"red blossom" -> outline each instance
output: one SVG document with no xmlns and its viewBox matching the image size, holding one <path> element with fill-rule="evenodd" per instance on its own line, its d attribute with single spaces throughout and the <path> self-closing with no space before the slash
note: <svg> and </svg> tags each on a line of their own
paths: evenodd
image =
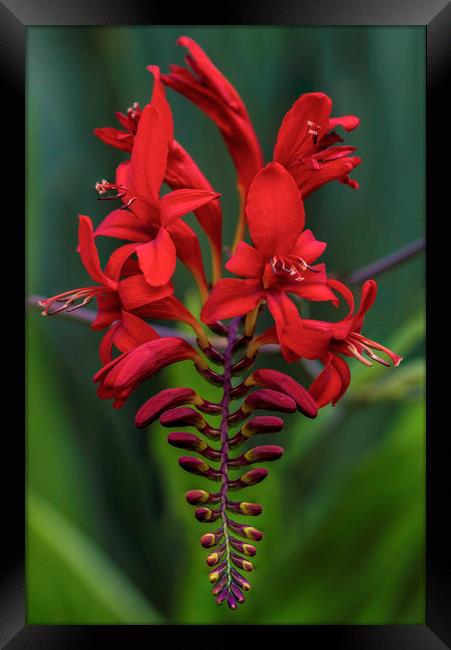
<svg viewBox="0 0 451 650">
<path fill-rule="evenodd" d="M 279 163 L 270 163 L 256 177 L 249 190 L 246 206 L 247 221 L 254 246 L 241 241 L 234 254 L 226 264 L 226 269 L 246 279 L 223 279 L 216 284 L 202 311 L 201 318 L 205 323 L 248 313 L 265 300 L 274 319 L 282 345 L 286 326 L 292 320 L 299 317 L 297 308 L 287 294 L 291 293 L 305 299 L 317 301 L 330 300 L 337 304 L 337 298 L 328 285 L 324 264 L 311 265 L 320 256 L 326 247 L 325 243 L 317 241 L 310 230 L 304 230 L 304 208 L 299 191 L 291 175 Z"/>
</svg>

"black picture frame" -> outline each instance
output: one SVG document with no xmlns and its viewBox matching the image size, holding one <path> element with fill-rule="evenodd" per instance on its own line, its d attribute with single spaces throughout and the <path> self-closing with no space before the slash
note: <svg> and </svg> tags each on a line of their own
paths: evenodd
<svg viewBox="0 0 451 650">
<path fill-rule="evenodd" d="M 205 13 L 192 6 L 173 8 L 148 0 L 95 0 L 74 2 L 70 0 L 3 0 L 0 4 L 0 72 L 2 80 L 1 108 L 4 146 L 3 153 L 7 174 L 3 196 L 4 218 L 18 229 L 19 251 L 23 240 L 24 183 L 25 119 L 25 59 L 27 27 L 37 25 L 167 25 L 166 19 L 176 14 L 180 25 L 228 24 L 232 16 L 236 24 L 259 25 L 417 25 L 425 27 L 427 42 L 427 270 L 428 292 L 427 307 L 428 329 L 427 356 L 427 600 L 425 625 L 352 626 L 346 625 L 262 627 L 269 643 L 273 635 L 293 634 L 297 645 L 311 649 L 319 644 L 349 650 L 437 650 L 451 646 L 451 593 L 449 565 L 449 540 L 443 530 L 447 518 L 446 497 L 451 493 L 447 449 L 449 426 L 442 414 L 440 427 L 433 427 L 432 413 L 446 405 L 445 387 L 436 378 L 444 345 L 441 331 L 432 336 L 434 318 L 440 310 L 440 297 L 434 302 L 432 289 L 444 275 L 445 238 L 439 234 L 447 216 L 444 212 L 448 184 L 445 180 L 446 167 L 440 163 L 449 126 L 445 91 L 451 56 L 451 4 L 443 0 L 342 0 L 339 4 L 333 0 L 254 0 L 225 3 L 211 22 L 205 22 Z M 25 624 L 24 516 L 25 504 L 24 477 L 25 440 L 17 428 L 9 425 L 4 428 L 3 443 L 4 477 L 3 501 L 8 507 L 4 520 L 0 607 L 0 642 L 8 649 L 96 648 L 100 645 L 139 647 L 162 634 L 174 643 L 186 643 L 192 631 L 197 643 L 220 645 L 255 642 L 256 626 L 241 627 L 238 635 L 234 625 L 217 628 L 184 626 L 44 626 Z M 11 394 L 16 394 L 22 378 L 18 352 L 23 338 L 16 315 L 11 322 L 11 313 L 16 314 L 22 309 L 20 293 L 4 287 L 7 308 L 4 320 L 9 331 L 5 347 L 13 351 L 13 362 L 5 362 Z M 12 346 L 11 329 L 19 337 L 16 346 Z M 17 312 L 10 300 L 17 297 Z M 5 235 L 8 239 L 13 232 L 9 227 Z M 11 470 L 7 477 L 6 466 Z"/>
</svg>

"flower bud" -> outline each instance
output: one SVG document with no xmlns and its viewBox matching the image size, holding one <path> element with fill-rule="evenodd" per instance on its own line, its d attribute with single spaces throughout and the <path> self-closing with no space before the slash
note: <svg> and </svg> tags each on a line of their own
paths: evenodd
<svg viewBox="0 0 451 650">
<path fill-rule="evenodd" d="M 228 589 L 226 586 L 219 594 L 216 599 L 216 604 L 219 605 L 225 600 L 228 595 Z"/>
<path fill-rule="evenodd" d="M 210 582 L 213 583 L 217 582 L 224 572 L 224 571 L 226 567 L 226 563 L 225 561 L 221 563 L 221 564 L 208 574 Z"/>
<path fill-rule="evenodd" d="M 230 556 L 230 557 L 234 564 L 240 568 L 248 572 L 252 572 L 254 568 L 253 565 L 250 561 L 243 558 L 239 556 L 232 552 L 231 551 Z"/>
<path fill-rule="evenodd" d="M 258 484 L 265 479 L 268 474 L 267 470 L 263 468 L 257 468 L 245 473 L 238 479 L 229 482 L 229 487 L 232 489 L 237 489 Z"/>
<path fill-rule="evenodd" d="M 209 548 L 214 546 L 218 544 L 221 540 L 223 536 L 223 532 L 224 531 L 220 530 L 213 533 L 207 533 L 201 536 L 201 545 L 205 548 Z"/>
<path fill-rule="evenodd" d="M 248 556 L 255 556 L 256 552 L 256 548 L 252 545 L 246 543 L 235 539 L 236 538 L 229 538 L 230 544 L 238 551 Z"/>
<path fill-rule="evenodd" d="M 310 394 L 309 391 L 291 377 L 277 370 L 263 369 L 258 369 L 251 374 L 245 382 L 249 386 L 262 386 L 266 388 L 281 391 L 295 400 L 298 410 L 308 417 L 312 418 L 316 417 L 318 410 L 316 402 Z"/>
<path fill-rule="evenodd" d="M 240 432 L 244 437 L 250 437 L 255 434 L 266 433 L 273 433 L 281 431 L 284 425 L 284 421 L 280 418 L 275 416 L 255 416 L 248 421 L 242 428 Z"/>
<path fill-rule="evenodd" d="M 148 425 L 157 419 L 166 410 L 179 405 L 190 403 L 195 403 L 196 400 L 202 401 L 196 392 L 189 388 L 170 388 L 161 391 L 157 394 L 153 396 L 144 403 L 138 411 L 135 417 L 135 424 L 137 428 L 142 428 Z"/>
<path fill-rule="evenodd" d="M 250 516 L 255 516 L 260 515 L 262 511 L 262 507 L 260 504 L 256 503 L 247 502 L 243 501 L 244 502 L 227 501 L 227 509 L 232 512 L 235 512 L 239 514 L 244 514 Z"/>
<path fill-rule="evenodd" d="M 221 545 L 217 550 L 209 554 L 206 560 L 207 565 L 210 566 L 214 566 L 219 563 L 220 559 L 224 555 L 225 551 L 225 545 Z"/>
<path fill-rule="evenodd" d="M 232 467 L 242 466 L 251 464 L 255 462 L 267 462 L 279 459 L 283 454 L 283 448 L 275 445 L 267 445 L 255 447 L 249 450 L 242 455 L 229 461 L 229 466 Z"/>
<path fill-rule="evenodd" d="M 195 457 L 184 456 L 179 458 L 179 464 L 184 470 L 194 474 L 204 476 L 212 480 L 220 480 L 221 476 L 220 473 L 214 470 L 206 463 L 202 460 Z"/>
<path fill-rule="evenodd" d="M 204 441 L 194 434 L 186 432 L 174 432 L 169 434 L 167 439 L 169 444 L 177 448 L 185 449 L 195 451 L 208 458 L 215 460 L 219 459 L 221 455 L 220 452 L 213 449 Z"/>
<path fill-rule="evenodd" d="M 227 597 L 227 603 L 230 609 L 235 610 L 237 609 L 237 602 L 233 594 L 230 591 Z"/>
<path fill-rule="evenodd" d="M 203 522 L 208 522 L 215 521 L 220 515 L 220 513 L 212 510 L 206 507 L 200 507 L 195 512 L 195 516 L 198 521 Z"/>
<path fill-rule="evenodd" d="M 235 569 L 231 567 L 231 572 L 234 582 L 238 585 L 245 591 L 250 591 L 251 587 L 250 583 Z"/>
<path fill-rule="evenodd" d="M 228 521 L 230 529 L 234 531 L 235 533 L 252 540 L 256 541 L 260 541 L 263 537 L 263 533 L 259 530 L 254 527 L 242 524 L 239 524 L 230 520 Z"/>
<path fill-rule="evenodd" d="M 272 390 L 262 389 L 253 392 L 245 398 L 244 402 L 240 408 L 234 413 L 230 415 L 228 419 L 229 423 L 233 423 L 238 422 L 244 419 L 253 411 L 259 409 L 270 410 L 274 410 L 283 412 L 292 413 L 296 410 L 296 403 L 292 398 L 285 394 Z"/>
<path fill-rule="evenodd" d="M 191 408 L 182 406 L 177 408 L 171 409 L 160 416 L 160 422 L 164 427 L 181 426 L 192 426 L 194 427 L 208 437 L 213 438 L 218 438 L 220 435 L 220 431 L 210 426 L 201 414 Z"/>
<path fill-rule="evenodd" d="M 230 586 L 231 591 L 235 597 L 238 603 L 242 603 L 245 602 L 245 598 L 238 586 L 233 582 L 232 582 Z"/>
<path fill-rule="evenodd" d="M 188 503 L 192 505 L 197 505 L 202 503 L 206 503 L 211 501 L 211 494 L 204 490 L 193 490 L 186 492 L 185 497 Z"/>
<path fill-rule="evenodd" d="M 227 575 L 223 575 L 220 579 L 214 586 L 211 592 L 214 596 L 217 596 L 223 589 L 226 585 L 227 581 Z"/>
</svg>

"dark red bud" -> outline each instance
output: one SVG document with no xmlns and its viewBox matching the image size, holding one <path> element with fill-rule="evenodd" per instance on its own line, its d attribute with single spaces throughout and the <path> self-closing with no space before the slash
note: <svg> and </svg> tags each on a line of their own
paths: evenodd
<svg viewBox="0 0 451 650">
<path fill-rule="evenodd" d="M 248 572 L 252 572 L 254 568 L 253 565 L 250 561 L 243 558 L 239 556 L 232 552 L 231 551 L 230 556 L 231 560 L 233 561 L 235 565 L 244 570 Z"/>
<path fill-rule="evenodd" d="M 172 407 L 184 404 L 201 402 L 203 401 L 195 391 L 189 388 L 170 388 L 161 391 L 145 402 L 138 411 L 135 417 L 135 425 L 139 428 L 145 427 L 157 419 L 163 412 Z"/>
<path fill-rule="evenodd" d="M 316 402 L 310 394 L 308 390 L 291 377 L 277 370 L 265 369 L 260 369 L 251 374 L 245 383 L 250 386 L 263 386 L 266 388 L 282 391 L 295 400 L 298 410 L 308 417 L 312 418 L 316 417 L 318 410 Z"/>
<path fill-rule="evenodd" d="M 203 522 L 211 522 L 216 520 L 220 515 L 220 513 L 212 510 L 206 507 L 200 507 L 195 512 L 195 516 L 198 521 Z"/>
<path fill-rule="evenodd" d="M 238 586 L 233 582 L 232 582 L 230 586 L 230 588 L 238 603 L 242 603 L 245 602 L 245 598 Z"/>
<path fill-rule="evenodd" d="M 218 460 L 221 456 L 220 452 L 213 449 L 204 441 L 194 434 L 186 432 L 174 432 L 169 434 L 167 439 L 169 444 L 175 447 L 183 449 L 195 451 L 207 458 L 214 460 Z"/>
<path fill-rule="evenodd" d="M 223 577 L 216 583 L 211 591 L 214 596 L 217 596 L 222 590 L 225 586 L 228 578 L 227 575 L 223 575 Z"/>
<path fill-rule="evenodd" d="M 283 455 L 284 451 L 282 447 L 274 445 L 264 445 L 255 447 L 247 451 L 243 456 L 248 463 L 271 461 L 277 460 Z"/>
<path fill-rule="evenodd" d="M 203 535 L 200 540 L 201 544 L 204 548 L 209 548 L 214 546 L 218 544 L 221 540 L 223 536 L 223 532 L 224 531 L 220 530 L 213 533 L 207 533 Z"/>
<path fill-rule="evenodd" d="M 241 432 L 245 437 L 249 437 L 255 434 L 266 433 L 272 433 L 282 431 L 285 422 L 280 418 L 275 416 L 254 416 L 242 427 Z"/>
<path fill-rule="evenodd" d="M 237 602 L 233 594 L 230 591 L 227 597 L 227 603 L 230 609 L 235 610 L 237 609 Z"/>
<path fill-rule="evenodd" d="M 216 599 L 216 604 L 219 605 L 225 600 L 228 595 L 229 592 L 227 587 L 225 587 L 219 594 Z"/>
<path fill-rule="evenodd" d="M 256 548 L 252 545 L 246 543 L 233 538 L 229 538 L 230 544 L 238 551 L 248 556 L 255 556 L 256 552 Z"/>
<path fill-rule="evenodd" d="M 236 569 L 232 568 L 231 573 L 233 577 L 234 582 L 240 586 L 244 591 L 248 591 L 252 588 L 250 584 Z"/>
<path fill-rule="evenodd" d="M 204 476 L 213 480 L 220 480 L 221 476 L 220 473 L 215 470 L 202 460 L 195 457 L 184 456 L 179 458 L 179 464 L 184 470 L 194 474 Z"/>
<path fill-rule="evenodd" d="M 181 426 L 192 426 L 202 430 L 205 426 L 205 420 L 203 416 L 192 408 L 183 406 L 168 410 L 160 416 L 160 422 L 164 427 Z"/>
<path fill-rule="evenodd" d="M 244 473 L 240 478 L 233 481 L 230 481 L 229 486 L 232 489 L 237 489 L 258 484 L 265 479 L 268 474 L 267 470 L 263 468 L 257 468 Z"/>
<path fill-rule="evenodd" d="M 197 505 L 202 503 L 206 503 L 211 501 L 211 494 L 204 490 L 193 490 L 186 492 L 185 497 L 188 503 L 192 505 Z"/>
<path fill-rule="evenodd" d="M 208 368 L 200 368 L 202 369 L 197 368 L 199 373 L 205 380 L 214 385 L 218 385 L 222 386 L 224 380 L 223 376 L 217 373 L 211 369 L 207 367 Z"/>
<path fill-rule="evenodd" d="M 260 541 L 263 537 L 263 533 L 259 530 L 254 527 L 242 524 L 229 520 L 229 525 L 230 529 L 234 531 L 235 533 L 239 535 L 256 541 Z"/>
<path fill-rule="evenodd" d="M 253 392 L 245 398 L 244 402 L 240 408 L 234 413 L 230 415 L 228 419 L 229 423 L 239 422 L 247 417 L 253 411 L 259 409 L 270 410 L 274 410 L 283 412 L 292 413 L 296 410 L 296 403 L 292 398 L 285 394 L 272 390 L 266 389 L 262 389 Z"/>
</svg>

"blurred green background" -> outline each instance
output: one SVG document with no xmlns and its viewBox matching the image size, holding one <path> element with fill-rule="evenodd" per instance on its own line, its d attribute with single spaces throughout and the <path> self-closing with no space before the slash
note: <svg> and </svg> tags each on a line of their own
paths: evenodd
<svg viewBox="0 0 451 650">
<path fill-rule="evenodd" d="M 146 397 L 169 385 L 201 385 L 187 362 L 167 370 L 140 389 L 120 412 L 98 399 L 91 378 L 99 366 L 97 347 L 101 336 L 78 324 L 60 319 L 42 319 L 37 311 L 29 313 L 27 329 L 28 389 L 27 474 L 27 622 L 34 623 L 424 623 L 424 260 L 422 255 L 379 277 L 379 298 L 366 320 L 364 332 L 407 357 L 399 369 L 366 368 L 352 361 L 353 378 L 350 390 L 336 408 L 325 407 L 315 421 L 289 416 L 285 432 L 272 437 L 287 450 L 263 484 L 248 491 L 246 498 L 264 503 L 264 512 L 257 524 L 264 531 L 246 604 L 236 612 L 214 605 L 199 536 L 211 527 L 197 523 L 182 493 L 203 484 L 203 480 L 184 473 L 177 465 L 178 452 L 166 444 L 166 432 L 157 424 L 143 432 L 133 427 L 133 414 Z M 97 224 L 112 206 L 98 201 L 93 186 L 102 177 L 110 179 L 123 154 L 105 146 L 92 135 L 93 127 L 114 125 L 113 111 L 126 109 L 133 101 L 148 102 L 152 82 L 145 65 L 182 63 L 183 52 L 174 42 L 181 33 L 196 38 L 244 98 L 268 161 L 282 116 L 303 91 L 324 91 L 334 99 L 334 115 L 354 113 L 361 117 L 361 126 L 345 140 L 358 148 L 364 162 L 352 175 L 362 184 L 358 192 L 332 182 L 306 200 L 308 226 L 329 245 L 324 257 L 330 271 L 343 274 L 371 262 L 424 234 L 424 135 L 425 33 L 423 28 L 256 28 L 248 27 L 46 28 L 28 29 L 27 158 L 28 293 L 49 295 L 90 283 L 76 253 L 77 214 L 89 214 Z M 237 209 L 234 169 L 215 126 L 184 98 L 169 91 L 177 136 L 223 196 L 225 243 L 232 241 Z M 176 274 L 176 294 L 194 304 L 189 275 L 181 267 Z M 289 370 L 303 382 L 310 380 L 299 364 Z M 261 365 L 283 363 L 265 355 Z M 214 388 L 202 386 L 202 394 L 214 396 Z M 101 248 L 105 255 L 111 242 L 102 241 Z"/>
</svg>

